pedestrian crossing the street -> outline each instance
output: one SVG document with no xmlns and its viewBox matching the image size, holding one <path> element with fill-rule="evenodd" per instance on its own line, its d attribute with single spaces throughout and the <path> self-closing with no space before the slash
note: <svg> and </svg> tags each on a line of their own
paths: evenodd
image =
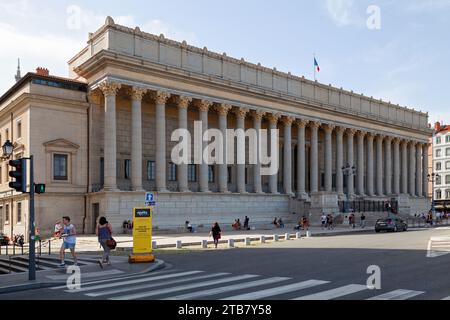
<svg viewBox="0 0 450 320">
<path fill-rule="evenodd" d="M 58 286 L 50 289 L 59 290 L 68 295 L 83 295 L 87 298 L 111 300 L 137 300 L 141 299 L 162 300 L 199 300 L 203 299 L 216 300 L 251 301 L 266 299 L 271 300 L 328 300 L 339 299 L 362 300 L 396 300 L 421 299 L 426 292 L 405 289 L 387 290 L 370 290 L 366 285 L 358 284 L 344 284 L 326 280 L 308 279 L 297 279 L 286 277 L 272 277 L 253 274 L 233 274 L 225 272 L 208 272 L 197 270 L 182 270 L 170 269 L 148 274 L 85 282 L 81 284 L 81 288 L 74 290 L 70 290 L 65 286 Z"/>
</svg>

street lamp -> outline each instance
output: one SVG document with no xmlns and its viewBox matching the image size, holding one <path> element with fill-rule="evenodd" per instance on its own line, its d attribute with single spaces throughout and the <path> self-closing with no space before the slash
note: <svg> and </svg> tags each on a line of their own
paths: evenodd
<svg viewBox="0 0 450 320">
<path fill-rule="evenodd" d="M 432 214 L 434 218 L 435 216 L 435 183 L 440 177 L 440 175 L 436 173 L 433 172 L 433 173 L 427 175 L 428 179 L 428 181 L 432 183 Z"/>
<path fill-rule="evenodd" d="M 11 156 L 13 152 L 14 147 L 10 140 L 7 140 L 2 147 L 3 154 L 2 157 L 4 159 L 9 159 Z"/>
<path fill-rule="evenodd" d="M 347 213 L 349 209 L 350 199 L 349 186 L 349 182 L 351 177 L 356 174 L 356 170 L 355 166 L 350 167 L 350 165 L 349 165 L 342 167 L 343 175 L 346 177 L 347 181 L 347 185 L 346 200 L 344 208 L 344 213 Z"/>
</svg>

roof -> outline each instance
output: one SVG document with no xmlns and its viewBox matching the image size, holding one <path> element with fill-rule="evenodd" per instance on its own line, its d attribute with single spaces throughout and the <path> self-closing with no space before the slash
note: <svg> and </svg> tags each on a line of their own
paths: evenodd
<svg viewBox="0 0 450 320">
<path fill-rule="evenodd" d="M 7 91 L 0 97 L 0 104 L 4 102 L 11 95 L 25 84 L 33 80 L 38 80 L 49 81 L 71 85 L 77 86 L 77 89 L 84 92 L 87 92 L 88 88 L 86 83 L 67 78 L 49 75 L 49 76 L 40 75 L 36 73 L 30 72 L 24 76 Z M 76 89 L 71 89 L 74 90 Z"/>
</svg>

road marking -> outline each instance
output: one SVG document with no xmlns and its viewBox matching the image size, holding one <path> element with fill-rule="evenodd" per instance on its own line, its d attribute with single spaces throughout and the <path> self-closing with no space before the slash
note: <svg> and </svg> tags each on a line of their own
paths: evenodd
<svg viewBox="0 0 450 320">
<path fill-rule="evenodd" d="M 424 294 L 424 292 L 420 291 L 406 290 L 401 289 L 393 291 L 380 295 L 367 299 L 368 300 L 406 300 L 419 295 Z"/>
<path fill-rule="evenodd" d="M 321 292 L 292 299 L 293 300 L 329 300 L 344 296 L 362 291 L 368 289 L 368 287 L 364 285 L 352 284 L 350 285 L 349 285 Z"/>
<path fill-rule="evenodd" d="M 220 294 L 227 292 L 239 290 L 254 287 L 266 285 L 283 281 L 291 279 L 284 277 L 272 277 L 274 278 L 263 279 L 245 283 L 216 288 L 208 290 L 204 290 L 202 291 L 189 293 L 182 295 L 175 296 L 162 299 L 163 300 L 188 300 L 196 298 L 205 297 Z"/>
<path fill-rule="evenodd" d="M 282 294 L 300 290 L 316 286 L 324 284 L 329 283 L 329 281 L 314 280 L 305 281 L 288 285 L 273 288 L 254 292 L 245 294 L 238 295 L 221 299 L 222 300 L 255 300 L 274 296 Z"/>
<path fill-rule="evenodd" d="M 230 277 L 218 280 L 215 280 L 204 282 L 187 285 L 170 288 L 163 289 L 140 293 L 110 298 L 110 300 L 130 300 L 137 299 L 154 296 L 162 294 L 170 293 L 178 291 L 193 289 L 209 286 L 216 285 L 229 282 L 243 280 L 251 278 L 258 277 L 257 275 L 242 275 L 240 276 Z"/>
<path fill-rule="evenodd" d="M 450 300 L 450 296 L 442 299 L 440 300 Z"/>
<path fill-rule="evenodd" d="M 87 278 L 97 277 L 105 275 L 105 276 L 119 274 L 123 273 L 123 271 L 115 269 L 110 270 L 94 272 L 83 272 L 81 273 L 81 277 L 82 279 Z M 46 277 L 52 280 L 65 280 L 71 275 L 69 274 L 63 274 L 65 275 L 61 275 L 47 276 Z"/>
<path fill-rule="evenodd" d="M 187 282 L 192 281 L 202 280 L 210 278 L 222 276 L 230 274 L 228 273 L 217 273 L 211 274 L 190 278 L 184 279 L 178 279 L 166 282 L 146 284 L 137 286 L 129 287 L 98 292 L 94 293 L 90 293 L 86 294 L 87 296 L 94 297 L 109 295 L 112 295 L 124 292 L 140 290 L 150 288 L 165 286 Z"/>
<path fill-rule="evenodd" d="M 137 283 L 148 282 L 165 279 L 186 276 L 201 273 L 204 271 L 188 271 L 190 272 L 185 272 L 173 274 L 150 277 L 133 280 L 122 281 L 110 283 L 99 285 L 97 285 L 86 287 L 83 286 L 81 289 L 75 290 L 67 290 L 65 291 L 71 293 L 75 293 L 94 290 L 107 288 L 133 284 Z"/>
</svg>

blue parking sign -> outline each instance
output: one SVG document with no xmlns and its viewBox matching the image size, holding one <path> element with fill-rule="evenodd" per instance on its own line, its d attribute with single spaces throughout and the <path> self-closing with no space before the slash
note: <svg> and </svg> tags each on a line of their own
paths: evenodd
<svg viewBox="0 0 450 320">
<path fill-rule="evenodd" d="M 156 204 L 155 198 L 153 193 L 147 192 L 145 198 L 145 202 L 147 206 L 155 206 Z"/>
</svg>

